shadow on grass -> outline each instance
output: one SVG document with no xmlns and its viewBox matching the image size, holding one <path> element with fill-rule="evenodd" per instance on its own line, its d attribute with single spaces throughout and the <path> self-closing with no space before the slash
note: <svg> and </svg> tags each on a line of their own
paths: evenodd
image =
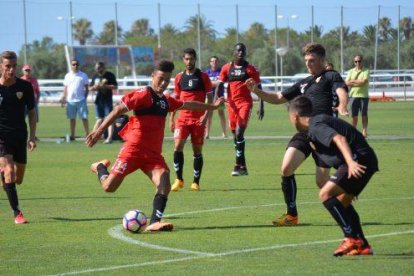
<svg viewBox="0 0 414 276">
<path fill-rule="evenodd" d="M 95 221 L 119 221 L 123 219 L 119 217 L 113 218 L 71 218 L 55 217 L 51 217 L 47 219 L 49 219 L 58 221 L 69 222 L 78 222 Z"/>
<path fill-rule="evenodd" d="M 250 229 L 269 228 L 277 228 L 277 227 L 271 224 L 259 224 L 253 225 L 249 224 L 251 225 L 242 225 L 222 226 L 214 226 L 194 227 L 179 227 L 179 226 L 175 229 L 178 231 L 182 231 L 205 230 L 218 230 L 237 229 Z M 302 225 L 293 227 L 296 228 L 302 226 L 312 226 L 309 224 L 306 224 Z"/>
<path fill-rule="evenodd" d="M 67 197 L 44 197 L 24 198 L 19 198 L 19 200 L 74 200 L 93 199 L 115 199 L 124 198 L 128 198 L 130 197 L 120 196 L 71 196 Z M 5 199 L 0 199 L 0 201 L 7 201 L 6 197 Z"/>
</svg>

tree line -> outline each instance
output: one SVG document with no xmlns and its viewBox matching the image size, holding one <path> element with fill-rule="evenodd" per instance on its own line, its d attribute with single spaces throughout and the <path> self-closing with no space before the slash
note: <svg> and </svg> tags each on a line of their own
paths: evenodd
<svg viewBox="0 0 414 276">
<path fill-rule="evenodd" d="M 203 69 L 207 66 L 210 56 L 217 55 L 223 63 L 231 59 L 232 49 L 237 40 L 246 44 L 248 48 L 248 59 L 250 63 L 258 67 L 262 75 L 275 75 L 275 47 L 274 43 L 275 29 L 267 29 L 263 24 L 256 22 L 252 23 L 246 31 L 238 34 L 236 28 L 229 28 L 225 30 L 225 34 L 220 36 L 213 26 L 212 22 L 202 15 L 198 23 L 198 15 L 194 15 L 187 19 L 184 26 L 180 29 L 170 24 L 165 25 L 160 29 L 161 48 L 157 54 L 159 58 L 172 60 L 176 65 L 176 72 L 182 71 L 184 67 L 181 61 L 182 50 L 189 47 L 197 49 L 198 24 L 200 25 L 201 54 Z M 115 45 L 115 28 L 117 28 L 118 45 L 149 46 L 158 52 L 158 36 L 150 25 L 148 19 L 144 18 L 138 19 L 133 22 L 129 30 L 125 31 L 112 20 L 104 23 L 103 30 L 95 35 L 91 23 L 87 18 L 79 18 L 73 24 L 74 39 L 78 41 L 80 45 Z M 298 32 L 292 29 L 282 28 L 277 28 L 277 47 L 286 47 L 286 34 L 289 32 L 289 50 L 283 61 L 283 75 L 291 75 L 302 72 L 306 72 L 301 53 L 301 48 L 310 41 L 312 30 L 314 42 L 323 44 L 327 51 L 327 59 L 338 71 L 340 66 L 340 27 L 324 32 L 323 26 L 317 25 L 303 32 Z M 44 37 L 40 40 L 35 40 L 27 46 L 28 60 L 33 66 L 36 74 L 39 78 L 46 79 L 62 78 L 67 70 L 64 52 L 64 44 L 57 43 L 50 37 Z M 377 32 L 376 25 L 368 25 L 363 27 L 362 32 L 353 31 L 347 26 L 343 26 L 344 69 L 353 67 L 352 61 L 355 54 L 363 54 L 366 67 L 373 68 L 374 60 L 374 49 Z M 397 51 L 398 29 L 392 27 L 391 18 L 383 17 L 379 19 L 377 69 L 397 69 Z M 411 17 L 404 17 L 399 21 L 400 31 L 400 69 L 414 68 L 414 24 Z M 137 66 L 137 74 L 148 75 L 152 72 L 150 66 Z M 93 68 L 84 68 L 91 75 Z M 23 58 L 23 46 L 19 56 Z"/>
</svg>

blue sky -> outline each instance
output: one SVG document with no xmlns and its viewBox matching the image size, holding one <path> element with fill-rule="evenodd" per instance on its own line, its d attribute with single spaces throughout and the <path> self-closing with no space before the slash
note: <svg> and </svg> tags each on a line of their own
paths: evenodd
<svg viewBox="0 0 414 276">
<path fill-rule="evenodd" d="M 285 1 L 263 0 L 203 0 L 196 1 L 184 0 L 135 0 L 72 0 L 74 18 L 86 18 L 91 21 L 93 29 L 96 35 L 101 31 L 104 23 L 115 18 L 115 2 L 118 2 L 118 21 L 124 31 L 128 30 L 134 20 L 141 18 L 149 18 L 151 27 L 158 31 L 158 22 L 157 3 L 161 3 L 161 26 L 170 23 L 179 29 L 183 28 L 187 19 L 197 13 L 197 3 L 199 3 L 201 12 L 219 33 L 223 34 L 227 28 L 236 27 L 236 4 L 238 4 L 239 16 L 239 31 L 244 31 L 254 22 L 260 22 L 268 29 L 273 29 L 275 25 L 275 4 L 278 8 L 278 14 L 286 17 L 278 20 L 278 28 L 285 28 L 288 24 L 286 16 L 297 15 L 296 19 L 289 19 L 289 27 L 298 31 L 307 30 L 311 24 L 311 6 L 314 5 L 314 24 L 322 26 L 324 33 L 340 25 L 340 6 L 344 6 L 344 26 L 350 26 L 352 30 L 361 31 L 363 26 L 376 23 L 379 4 L 381 8 L 381 17 L 385 16 L 390 17 L 393 25 L 397 24 L 398 14 L 397 6 L 401 5 L 401 17 L 410 16 L 414 19 L 414 3 L 410 0 L 373 0 L 369 1 L 357 0 L 338 1 L 328 0 L 297 0 Z M 26 0 L 27 37 L 29 43 L 44 36 L 51 36 L 55 42 L 66 43 L 66 32 L 70 35 L 67 20 L 57 20 L 58 15 L 69 19 L 69 1 L 57 0 Z M 0 18 L 0 51 L 9 50 L 18 51 L 24 42 L 23 0 L 0 0 L 0 10 L 2 14 Z"/>
</svg>

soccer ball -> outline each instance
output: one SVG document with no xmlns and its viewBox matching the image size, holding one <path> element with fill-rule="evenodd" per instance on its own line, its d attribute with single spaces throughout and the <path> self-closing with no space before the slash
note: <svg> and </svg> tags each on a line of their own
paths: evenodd
<svg viewBox="0 0 414 276">
<path fill-rule="evenodd" d="M 142 211 L 138 210 L 131 210 L 126 213 L 123 218 L 123 228 L 127 230 L 132 232 L 137 233 L 144 229 L 147 223 L 147 218 L 145 214 Z"/>
</svg>

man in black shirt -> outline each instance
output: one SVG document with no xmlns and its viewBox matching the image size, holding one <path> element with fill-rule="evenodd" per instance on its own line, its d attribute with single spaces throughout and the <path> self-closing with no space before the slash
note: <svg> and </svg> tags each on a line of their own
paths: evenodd
<svg viewBox="0 0 414 276">
<path fill-rule="evenodd" d="M 282 92 L 274 93 L 268 93 L 260 90 L 252 79 L 247 79 L 246 84 L 250 90 L 258 95 L 263 100 L 272 104 L 281 104 L 291 100 L 303 94 L 307 95 L 311 100 L 313 104 L 313 114 L 324 114 L 332 116 L 337 109 L 341 115 L 348 115 L 347 106 L 347 88 L 341 76 L 335 71 L 327 71 L 324 69 L 325 65 L 325 50 L 323 46 L 319 44 L 309 43 L 303 49 L 304 60 L 310 76 L 299 81 L 295 84 Z M 312 151 L 306 134 L 300 133 L 296 133 L 292 138 L 288 144 L 282 163 L 281 169 L 282 177 L 282 189 L 287 207 L 287 212 L 272 222 L 277 226 L 285 226 L 296 225 L 298 222 L 298 215 L 296 205 L 296 197 L 297 187 L 294 173 L 303 161 L 309 156 Z M 316 181 L 319 187 L 329 178 L 329 170 L 323 167 L 317 166 L 316 171 Z M 333 95 L 332 91 L 335 91 L 339 99 L 338 107 L 333 108 Z"/>
<path fill-rule="evenodd" d="M 103 120 L 113 109 L 113 90 L 117 88 L 118 84 L 115 75 L 105 69 L 105 64 L 102 62 L 97 62 L 95 66 L 96 73 L 93 77 L 90 86 L 90 91 L 97 91 L 95 102 L 96 114 L 97 120 L 93 130 L 95 130 L 99 127 Z M 113 125 L 108 127 L 107 139 L 103 142 L 106 144 L 112 143 L 113 129 Z"/>
<path fill-rule="evenodd" d="M 17 61 L 17 55 L 11 51 L 4 51 L 0 57 L 0 71 L 1 75 L 0 80 L 0 159 L 1 179 L 2 185 L 7 195 L 9 202 L 14 214 L 16 224 L 22 224 L 27 222 L 20 210 L 16 186 L 16 183 L 20 185 L 23 181 L 27 159 L 27 151 L 26 146 L 32 152 L 36 146 L 35 136 L 36 128 L 36 116 L 34 95 L 32 85 L 28 82 L 20 79 L 15 76 Z M 26 110 L 28 111 L 29 123 L 29 140 L 25 118 Z"/>
<path fill-rule="evenodd" d="M 310 99 L 305 96 L 301 96 L 294 99 L 289 106 L 289 114 L 291 123 L 295 126 L 297 130 L 308 135 L 315 153 L 316 159 L 318 166 L 336 169 L 336 173 L 329 178 L 323 185 L 319 193 L 319 197 L 325 207 L 336 221 L 341 228 L 344 234 L 344 239 L 340 246 L 334 251 L 334 256 L 351 255 L 372 255 L 373 251 L 364 236 L 358 214 L 351 204 L 354 198 L 358 196 L 368 183 L 371 178 L 378 169 L 378 161 L 374 151 L 368 144 L 361 133 L 345 121 L 323 114 L 312 116 L 312 103 Z"/>
</svg>

